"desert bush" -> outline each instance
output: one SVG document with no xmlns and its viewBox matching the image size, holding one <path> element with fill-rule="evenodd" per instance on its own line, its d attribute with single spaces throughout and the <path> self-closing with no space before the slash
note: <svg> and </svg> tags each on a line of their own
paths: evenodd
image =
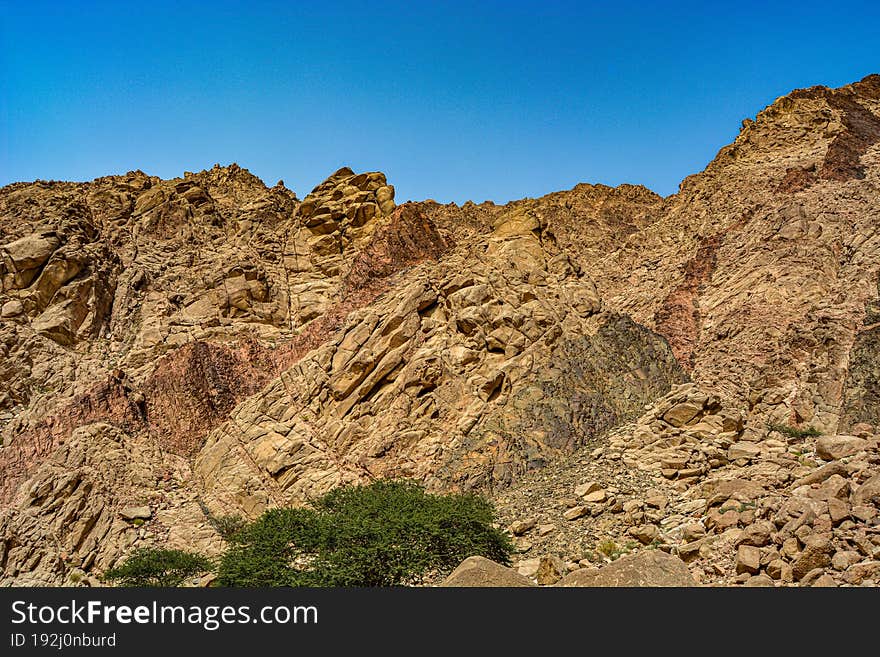
<svg viewBox="0 0 880 657">
<path fill-rule="evenodd" d="M 133 552 L 122 564 L 107 571 L 103 576 L 104 580 L 121 586 L 138 587 L 177 587 L 187 579 L 213 570 L 214 566 L 208 558 L 196 553 L 179 550 L 140 548 Z"/>
<path fill-rule="evenodd" d="M 772 431 L 776 431 L 788 437 L 798 439 L 810 437 L 816 437 L 822 435 L 821 431 L 811 426 L 805 429 L 778 424 L 768 424 L 767 428 Z"/>
<path fill-rule="evenodd" d="M 494 509 L 485 499 L 473 494 L 436 495 L 427 493 L 419 484 L 409 481 L 379 481 L 366 486 L 348 486 L 335 489 L 305 508 L 282 508 L 270 510 L 234 535 L 219 567 L 218 584 L 228 586 L 391 586 L 418 583 L 427 573 L 452 569 L 468 556 L 479 555 L 507 564 L 513 547 L 508 535 L 493 525 Z"/>
</svg>

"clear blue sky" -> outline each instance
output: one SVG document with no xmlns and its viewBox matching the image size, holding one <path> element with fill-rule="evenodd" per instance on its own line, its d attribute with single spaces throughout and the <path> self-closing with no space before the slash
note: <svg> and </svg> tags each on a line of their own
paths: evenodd
<svg viewBox="0 0 880 657">
<path fill-rule="evenodd" d="M 380 0 L 349 2 L 128 2 L 0 0 L 0 184 L 33 179 L 85 180 L 138 168 L 165 178 L 236 161 L 272 185 L 280 178 L 301 197 L 339 166 L 387 172 L 400 200 L 504 201 L 569 188 L 579 182 L 641 183 L 664 195 L 675 192 L 682 177 L 701 170 L 738 132 L 740 122 L 791 89 L 816 84 L 839 86 L 880 71 L 880 2 L 625 2 L 387 2 Z"/>
</svg>

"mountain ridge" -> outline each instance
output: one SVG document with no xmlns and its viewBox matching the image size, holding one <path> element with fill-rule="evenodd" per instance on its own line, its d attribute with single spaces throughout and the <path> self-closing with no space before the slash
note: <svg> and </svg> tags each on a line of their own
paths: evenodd
<svg viewBox="0 0 880 657">
<path fill-rule="evenodd" d="M 687 494 L 749 473 L 771 497 L 799 500 L 800 456 L 831 453 L 811 438 L 788 444 L 772 426 L 813 427 L 832 438 L 856 434 L 857 451 L 843 455 L 851 527 L 826 529 L 827 496 L 814 512 L 817 535 L 831 532 L 827 549 L 877 558 L 863 543 L 874 527 L 860 491 L 877 477 L 875 422 L 880 421 L 875 315 L 880 257 L 876 220 L 880 170 L 880 75 L 834 90 L 818 87 L 792 92 L 759 112 L 701 173 L 683 179 L 679 192 L 664 198 L 639 185 L 589 185 L 503 204 L 396 202 L 385 174 L 340 168 L 301 200 L 281 183 L 271 187 L 235 163 L 163 181 L 138 170 L 85 183 L 21 182 L 0 189 L 0 376 L 0 469 L 0 582 L 15 584 L 70 582 L 71 572 L 90 581 L 138 545 L 167 544 L 216 552 L 223 543 L 200 509 L 253 516 L 271 505 L 304 502 L 339 484 L 402 476 L 419 479 L 432 489 L 476 489 L 497 497 L 578 454 L 582 474 L 593 473 L 584 449 L 626 479 L 630 468 L 643 481 L 629 495 L 660 488 L 696 522 L 732 544 L 760 518 L 744 516 L 727 526 Z M 669 551 L 679 551 L 683 534 L 654 511 L 627 511 L 631 525 L 617 521 L 619 493 L 569 521 L 620 534 L 642 526 Z M 742 573 L 710 552 L 691 564 L 700 581 L 729 583 Z M 147 507 L 143 524 L 134 525 L 122 510 Z M 670 410 L 694 407 L 686 420 Z"/>
</svg>

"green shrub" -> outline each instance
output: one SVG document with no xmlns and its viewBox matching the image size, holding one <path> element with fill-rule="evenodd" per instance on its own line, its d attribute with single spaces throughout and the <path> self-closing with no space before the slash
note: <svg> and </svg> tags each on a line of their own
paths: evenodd
<svg viewBox="0 0 880 657">
<path fill-rule="evenodd" d="M 200 574 L 212 571 L 214 567 L 210 560 L 200 554 L 178 550 L 138 548 L 122 564 L 107 571 L 103 576 L 104 580 L 121 586 L 140 587 L 177 587 L 185 580 Z"/>
<path fill-rule="evenodd" d="M 429 572 L 451 569 L 468 556 L 479 555 L 507 564 L 512 550 L 509 535 L 493 526 L 494 509 L 487 501 L 473 494 L 434 495 L 426 493 L 418 483 L 407 481 L 381 481 L 365 486 L 348 486 L 333 490 L 306 508 L 272 509 L 234 535 L 219 567 L 218 584 L 228 586 L 390 586 L 417 583 Z"/>
<path fill-rule="evenodd" d="M 233 535 L 245 527 L 247 522 L 241 515 L 224 515 L 218 516 L 213 514 L 201 499 L 197 499 L 198 504 L 207 521 L 225 540 L 230 541 Z"/>
<path fill-rule="evenodd" d="M 811 426 L 805 429 L 801 429 L 787 425 L 775 424 L 768 424 L 767 428 L 772 431 L 776 431 L 789 437 L 798 439 L 810 437 L 816 437 L 822 435 L 822 432 L 816 428 Z"/>
</svg>

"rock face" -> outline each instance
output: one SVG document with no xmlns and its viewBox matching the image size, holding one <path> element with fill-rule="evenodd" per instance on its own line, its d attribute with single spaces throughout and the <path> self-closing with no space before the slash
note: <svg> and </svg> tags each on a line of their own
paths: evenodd
<svg viewBox="0 0 880 657">
<path fill-rule="evenodd" d="M 632 553 L 676 554 L 701 584 L 876 584 L 879 375 L 875 370 L 880 316 L 880 236 L 876 220 L 880 186 L 880 76 L 837 89 L 819 87 L 793 92 L 761 111 L 711 163 L 665 200 L 642 187 L 589 185 L 504 205 L 396 203 L 385 175 L 340 169 L 301 200 L 281 183 L 270 188 L 236 164 L 164 180 L 137 171 L 83 183 L 17 183 L 0 189 L 0 584 L 92 582 L 134 547 L 169 543 L 214 554 L 223 544 L 205 513 L 255 515 L 274 505 L 300 503 L 343 483 L 390 477 L 416 478 L 433 490 L 477 490 L 494 498 L 510 523 L 530 519 L 518 538 L 548 585 L 566 572 L 608 568 Z"/>
</svg>

